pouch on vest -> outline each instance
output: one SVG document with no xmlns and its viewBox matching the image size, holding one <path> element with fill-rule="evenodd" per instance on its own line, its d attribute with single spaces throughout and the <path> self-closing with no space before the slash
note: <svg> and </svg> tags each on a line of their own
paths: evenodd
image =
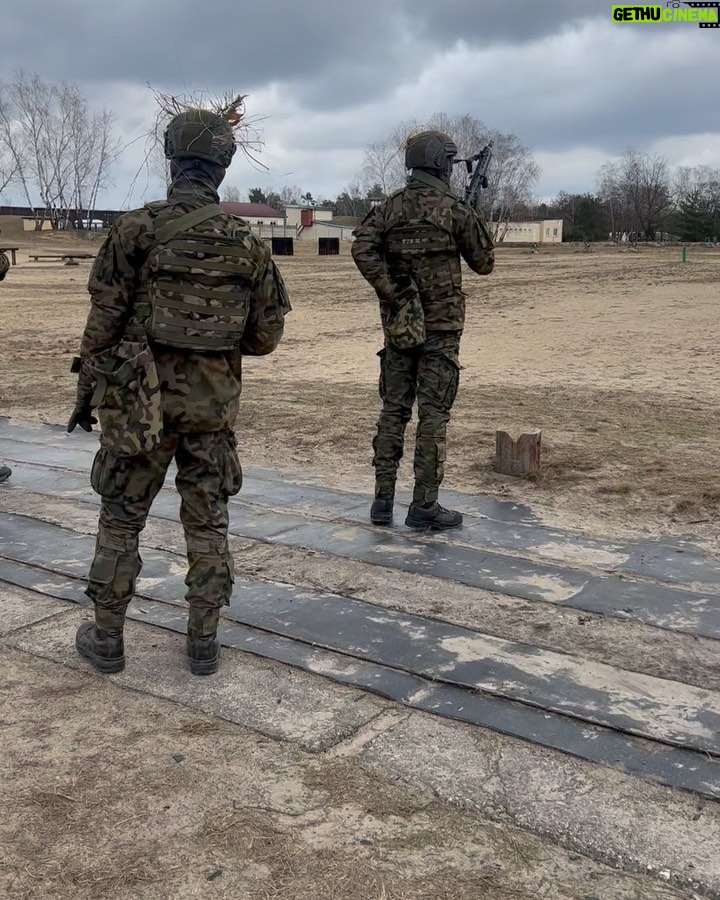
<svg viewBox="0 0 720 900">
<path fill-rule="evenodd" d="M 250 251 L 239 237 L 228 236 L 214 231 L 191 231 L 195 226 L 216 216 L 224 215 L 218 205 L 209 205 L 173 219 L 158 228 L 155 233 L 155 243 L 147 257 L 146 266 L 151 313 L 146 328 L 148 336 L 159 343 L 175 348 L 203 352 L 222 352 L 236 349 L 242 336 L 248 314 L 256 266 Z"/>
<path fill-rule="evenodd" d="M 396 272 L 414 272 L 420 261 L 424 262 L 434 255 L 446 256 L 453 249 L 452 237 L 429 218 L 407 221 L 401 221 L 390 227 L 384 235 L 385 254 L 392 274 Z M 410 286 L 397 290 L 389 306 L 384 326 L 388 341 L 399 349 L 410 349 L 422 345 L 426 338 L 424 310 L 418 287 L 411 281 Z"/>
<path fill-rule="evenodd" d="M 410 283 L 396 289 L 392 299 L 386 307 L 386 313 L 383 317 L 383 325 L 385 334 L 389 343 L 398 349 L 411 349 L 424 345 L 426 338 L 424 313 L 418 289 L 414 283 Z"/>
<path fill-rule="evenodd" d="M 85 364 L 95 383 L 95 391 L 90 404 L 97 409 L 101 430 L 101 446 L 115 456 L 124 457 L 151 453 L 159 447 L 163 438 L 163 423 L 159 377 L 152 352 L 148 346 L 140 343 L 123 341 L 117 347 L 90 357 Z"/>
</svg>

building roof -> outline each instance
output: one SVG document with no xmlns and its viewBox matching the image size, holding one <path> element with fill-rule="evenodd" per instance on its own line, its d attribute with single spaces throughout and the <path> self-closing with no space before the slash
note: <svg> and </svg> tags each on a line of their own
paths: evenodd
<svg viewBox="0 0 720 900">
<path fill-rule="evenodd" d="M 265 204 L 258 203 L 221 201 L 220 206 L 223 211 L 230 215 L 237 216 L 243 218 L 255 217 L 279 219 L 284 219 L 284 213 Z"/>
<path fill-rule="evenodd" d="M 288 203 L 285 208 L 302 209 L 310 209 L 314 211 L 332 211 L 331 207 L 317 206 L 318 205 L 298 204 Z"/>
<path fill-rule="evenodd" d="M 319 219 L 314 221 L 312 226 L 304 226 L 307 227 L 312 227 L 338 229 L 352 229 L 356 227 L 356 225 L 338 223 Z"/>
</svg>

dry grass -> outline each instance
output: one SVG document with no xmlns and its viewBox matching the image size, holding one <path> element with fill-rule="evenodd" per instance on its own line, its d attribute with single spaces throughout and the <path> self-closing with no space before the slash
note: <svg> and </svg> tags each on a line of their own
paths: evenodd
<svg viewBox="0 0 720 900">
<path fill-rule="evenodd" d="M 198 838 L 236 860 L 256 863 L 268 870 L 271 883 L 260 895 L 265 900 L 291 897 L 295 900 L 315 900 L 322 898 L 346 900 L 472 900 L 476 898 L 530 898 L 527 893 L 502 886 L 506 879 L 501 866 L 488 866 L 488 873 L 464 872 L 456 868 L 444 867 L 430 874 L 411 871 L 418 865 L 407 857 L 403 863 L 404 851 L 433 852 L 440 846 L 451 845 L 457 833 L 444 830 L 442 820 L 436 827 L 419 830 L 411 840 L 396 841 L 382 837 L 346 843 L 341 839 L 341 846 L 312 848 L 304 838 L 303 830 L 307 825 L 307 815 L 296 819 L 278 811 L 240 806 L 222 815 L 206 815 L 205 822 L 198 832 Z M 334 807 L 331 801 L 319 815 L 325 820 Z"/>
</svg>

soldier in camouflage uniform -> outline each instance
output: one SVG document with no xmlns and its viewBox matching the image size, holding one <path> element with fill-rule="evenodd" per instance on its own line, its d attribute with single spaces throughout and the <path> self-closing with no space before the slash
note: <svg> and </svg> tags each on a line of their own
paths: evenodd
<svg viewBox="0 0 720 900">
<path fill-rule="evenodd" d="M 9 269 L 9 262 L 6 255 L 0 252 L 0 282 L 4 279 Z M 11 476 L 12 472 L 10 468 L 0 464 L 0 483 L 4 482 Z"/>
<path fill-rule="evenodd" d="M 439 530 L 460 526 L 463 516 L 438 504 L 438 495 L 444 469 L 446 428 L 459 382 L 459 343 L 464 324 L 465 298 L 461 288 L 460 255 L 477 274 L 490 274 L 494 265 L 494 246 L 485 226 L 473 208 L 453 195 L 449 186 L 456 146 L 447 134 L 431 131 L 415 135 L 407 141 L 405 164 L 411 171 L 405 187 L 374 208 L 356 230 L 351 253 L 360 271 L 378 294 L 386 347 L 380 351 L 380 393 L 382 408 L 374 441 L 375 497 L 371 510 L 371 522 L 382 526 L 392 521 L 396 476 L 403 449 L 405 429 L 417 399 L 418 421 L 414 462 L 415 488 L 405 524 L 415 528 Z"/>
<path fill-rule="evenodd" d="M 228 545 L 228 498 L 240 490 L 242 477 L 233 427 L 238 412 L 242 355 L 264 355 L 273 352 L 282 336 L 284 315 L 290 308 L 285 287 L 265 244 L 251 234 L 248 225 L 221 212 L 217 191 L 236 148 L 232 128 L 222 117 L 204 110 L 190 110 L 173 118 L 165 134 L 165 154 L 170 161 L 172 181 L 166 199 L 124 214 L 117 220 L 97 257 L 89 281 L 91 308 L 82 340 L 76 406 L 67 428 L 90 430 L 100 417 L 100 448 L 92 465 L 91 484 L 102 499 L 95 555 L 90 568 L 86 593 L 94 602 L 95 622 L 81 625 L 76 636 L 77 650 L 102 672 L 117 672 L 124 667 L 123 624 L 141 567 L 137 540 L 173 458 L 177 465 L 176 485 L 181 497 L 180 514 L 187 542 L 188 657 L 193 674 L 209 674 L 217 670 L 219 657 L 217 634 L 220 609 L 229 602 L 233 583 L 233 561 Z"/>
</svg>

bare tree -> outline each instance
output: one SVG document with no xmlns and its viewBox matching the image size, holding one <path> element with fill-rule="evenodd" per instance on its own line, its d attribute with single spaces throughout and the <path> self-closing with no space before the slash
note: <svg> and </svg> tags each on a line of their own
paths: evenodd
<svg viewBox="0 0 720 900">
<path fill-rule="evenodd" d="M 621 171 L 626 190 L 639 224 L 639 229 L 647 240 L 653 240 L 657 231 L 661 230 L 663 224 L 672 207 L 670 172 L 667 160 L 657 154 L 640 153 L 633 150 L 627 150 L 621 161 Z"/>
<path fill-rule="evenodd" d="M 36 75 L 27 76 L 21 70 L 9 88 L 17 125 L 17 137 L 24 154 L 27 172 L 39 195 L 41 203 L 56 228 L 62 211 L 67 209 L 71 165 L 69 147 L 71 139 L 70 112 L 74 97 L 68 96 L 72 89 L 63 84 L 59 86 L 46 84 Z"/>
<path fill-rule="evenodd" d="M 224 187 L 222 199 L 227 202 L 242 202 L 242 199 L 240 191 L 235 185 L 228 185 Z"/>
<path fill-rule="evenodd" d="M 0 140 L 10 163 L 10 167 L 13 173 L 12 180 L 20 188 L 21 192 L 29 207 L 34 210 L 33 185 L 31 179 L 29 162 L 26 152 L 24 136 L 22 126 L 17 120 L 15 103 L 11 84 L 7 85 L 0 82 Z M 42 217 L 36 217 L 36 227 L 42 227 Z"/>
<path fill-rule="evenodd" d="M 378 185 L 385 196 L 402 187 L 406 179 L 406 171 L 404 163 L 404 146 L 408 136 L 417 125 L 413 122 L 408 122 L 400 125 L 389 135 L 383 139 L 367 146 L 364 154 L 362 171 L 359 180 L 360 187 L 369 196 L 371 191 Z"/>
<path fill-rule="evenodd" d="M 720 233 L 720 170 L 706 165 L 695 167 L 679 167 L 675 172 L 673 188 L 675 211 L 673 219 L 673 228 L 683 240 L 698 241 L 717 240 Z"/>
<path fill-rule="evenodd" d="M 13 82 L 0 86 L 0 138 L 14 164 L 14 180 L 21 190 L 29 206 L 35 210 L 37 197 L 44 211 L 35 215 L 37 229 L 48 216 L 54 227 L 68 220 L 70 209 L 78 211 L 80 220 L 86 215 L 90 219 L 100 190 L 107 182 L 109 167 L 118 155 L 118 145 L 112 136 L 112 116 L 107 110 L 90 116 L 86 100 L 76 85 L 63 83 L 47 84 L 36 75 L 27 75 L 19 70 Z"/>
<path fill-rule="evenodd" d="M 623 234 L 628 235 L 635 230 L 634 225 L 634 216 L 623 187 L 619 171 L 615 163 L 607 161 L 600 169 L 597 176 L 598 186 L 598 194 L 607 210 L 610 224 L 610 234 L 613 239 L 621 238 Z"/>
<path fill-rule="evenodd" d="M 516 135 L 494 131 L 489 133 L 489 139 L 493 141 L 493 155 L 488 171 L 488 189 L 481 193 L 481 207 L 490 226 L 493 238 L 501 241 L 506 234 L 508 224 L 521 208 L 533 204 L 533 190 L 539 176 L 540 170 L 528 148 L 521 143 Z"/>
<path fill-rule="evenodd" d="M 702 165 L 695 167 L 679 167 L 674 171 L 673 186 L 673 197 L 677 202 L 693 191 L 698 190 L 713 209 L 720 209 L 720 170 L 707 165 Z"/>
<path fill-rule="evenodd" d="M 13 180 L 14 180 L 17 170 L 17 164 L 7 143 L 4 136 L 4 131 L 2 127 L 4 98 L 3 86 L 0 82 L 0 197 Z"/>
<path fill-rule="evenodd" d="M 275 191 L 270 191 L 266 196 L 265 201 L 268 205 L 279 212 L 283 213 L 285 209 L 285 205 L 282 196 Z"/>
<path fill-rule="evenodd" d="M 16 167 L 11 158 L 7 158 L 4 153 L 0 158 L 0 195 L 1 197 L 3 192 L 13 180 L 16 172 Z"/>
<path fill-rule="evenodd" d="M 340 193 L 336 199 L 335 203 L 336 215 L 361 219 L 369 212 L 372 204 L 367 198 L 366 193 L 360 186 L 359 182 L 353 182 L 348 186 L 346 190 Z"/>
<path fill-rule="evenodd" d="M 279 193 L 283 203 L 283 207 L 290 205 L 295 205 L 299 204 L 305 193 L 302 188 L 296 185 L 284 185 Z"/>
<path fill-rule="evenodd" d="M 657 154 L 642 153 L 630 147 L 619 160 L 607 162 L 600 170 L 600 194 L 610 210 L 613 231 L 644 236 L 645 240 L 654 240 L 672 209 L 672 190 L 670 170 L 666 159 Z"/>
<path fill-rule="evenodd" d="M 78 214 L 79 228 L 85 220 L 90 227 L 97 206 L 98 196 L 101 190 L 108 185 L 109 169 L 120 153 L 120 144 L 113 137 L 113 118 L 111 113 L 105 110 L 92 116 L 88 115 L 87 106 L 83 100 L 74 106 L 73 116 L 76 127 L 73 133 L 72 149 L 73 167 L 73 205 Z"/>
</svg>

